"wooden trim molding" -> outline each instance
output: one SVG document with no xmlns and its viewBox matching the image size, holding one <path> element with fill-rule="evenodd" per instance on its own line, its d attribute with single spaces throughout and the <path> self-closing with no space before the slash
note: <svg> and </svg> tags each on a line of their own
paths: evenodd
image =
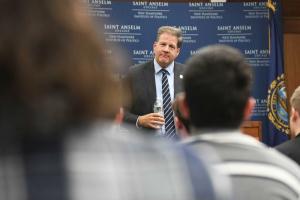
<svg viewBox="0 0 300 200">
<path fill-rule="evenodd" d="M 284 17 L 283 20 L 283 25 L 284 33 L 299 33 L 300 35 L 300 17 Z"/>
<path fill-rule="evenodd" d="M 262 141 L 262 122 L 260 121 L 244 121 L 241 127 L 241 132 L 243 132 L 243 133 L 253 137 L 258 140 L 261 141 Z"/>
</svg>

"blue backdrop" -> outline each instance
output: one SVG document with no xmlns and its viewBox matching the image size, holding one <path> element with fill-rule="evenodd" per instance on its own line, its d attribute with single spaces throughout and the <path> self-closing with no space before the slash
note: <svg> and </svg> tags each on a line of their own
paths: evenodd
<svg viewBox="0 0 300 200">
<path fill-rule="evenodd" d="M 268 79 L 270 68 L 269 43 L 269 10 L 264 2 L 215 3 L 193 2 L 178 3 L 162 2 L 130 1 L 123 2 L 108 0 L 84 0 L 88 5 L 89 9 L 88 14 L 94 17 L 96 25 L 100 30 L 104 30 L 105 40 L 111 48 L 107 50 L 108 55 L 117 60 L 120 55 L 119 51 L 120 47 L 130 59 L 128 66 L 124 66 L 125 71 L 130 64 L 140 63 L 152 59 L 152 46 L 155 39 L 157 28 L 163 25 L 169 25 L 178 27 L 182 29 L 184 40 L 180 55 L 177 61 L 184 63 L 187 58 L 196 52 L 198 48 L 209 44 L 213 44 L 217 43 L 230 45 L 238 48 L 246 55 L 248 62 L 252 65 L 255 78 L 252 94 L 256 100 L 256 106 L 251 120 L 258 120 L 263 122 L 263 142 L 271 146 L 275 145 L 273 141 L 270 137 L 269 124 L 269 120 L 267 116 L 267 106 L 269 81 Z M 280 11 L 277 17 L 280 17 Z"/>
</svg>

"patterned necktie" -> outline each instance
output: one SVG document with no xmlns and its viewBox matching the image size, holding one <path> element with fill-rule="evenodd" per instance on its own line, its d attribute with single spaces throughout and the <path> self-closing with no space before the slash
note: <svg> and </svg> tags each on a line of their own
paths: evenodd
<svg viewBox="0 0 300 200">
<path fill-rule="evenodd" d="M 163 106 L 165 122 L 165 132 L 164 136 L 168 137 L 169 138 L 173 138 L 175 135 L 176 137 L 176 130 L 174 122 L 173 111 L 171 105 L 171 98 L 170 94 L 168 81 L 167 77 L 167 73 L 169 73 L 164 69 L 162 69 L 162 88 L 163 102 Z"/>
</svg>

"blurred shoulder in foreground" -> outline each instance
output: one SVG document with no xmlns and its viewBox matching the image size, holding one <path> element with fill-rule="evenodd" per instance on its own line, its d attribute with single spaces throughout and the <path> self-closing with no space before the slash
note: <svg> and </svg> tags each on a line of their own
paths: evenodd
<svg viewBox="0 0 300 200">
<path fill-rule="evenodd" d="M 251 95 L 252 71 L 243 54 L 236 48 L 225 45 L 212 45 L 199 49 L 195 55 L 188 59 L 184 76 L 184 86 L 185 94 L 183 99 L 182 110 L 188 118 L 190 122 L 190 137 L 186 137 L 184 143 L 191 147 L 197 152 L 202 153 L 200 148 L 203 144 L 208 145 L 218 153 L 221 161 L 215 162 L 215 167 L 231 177 L 233 188 L 233 199 L 254 200 L 260 199 L 269 200 L 273 200 L 300 199 L 300 168 L 288 158 L 277 152 L 273 149 L 269 149 L 258 141 L 240 132 L 240 126 L 243 121 L 249 119 L 256 100 Z"/>
<path fill-rule="evenodd" d="M 110 124 L 121 104 L 119 86 L 111 71 L 113 65 L 106 59 L 104 41 L 95 31 L 89 18 L 78 2 L 73 0 L 2 0 L 0 8 L 0 115 L 0 200 L 90 200 L 94 199 L 115 200 L 141 200 L 152 199 L 171 200 L 215 199 L 214 190 L 209 168 L 202 161 L 191 156 L 184 150 L 161 143 L 144 135 L 138 136 L 131 132 L 127 134 L 120 134 L 119 129 Z M 198 173 L 194 173 L 196 167 Z"/>
</svg>

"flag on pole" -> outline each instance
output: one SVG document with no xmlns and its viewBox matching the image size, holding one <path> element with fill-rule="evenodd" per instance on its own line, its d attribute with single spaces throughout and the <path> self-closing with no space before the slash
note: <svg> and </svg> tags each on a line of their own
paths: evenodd
<svg viewBox="0 0 300 200">
<path fill-rule="evenodd" d="M 288 132 L 289 134 L 289 120 L 287 106 L 287 97 L 286 92 L 284 71 L 283 58 L 283 36 L 280 22 L 281 16 L 279 11 L 280 1 L 272 2 L 272 0 L 268 0 L 267 4 L 266 4 L 269 9 L 269 43 L 270 63 L 268 81 L 269 85 L 268 92 L 267 104 L 268 120 L 268 131 L 266 141 L 267 144 L 271 146 L 275 146 L 289 139 Z"/>
</svg>

